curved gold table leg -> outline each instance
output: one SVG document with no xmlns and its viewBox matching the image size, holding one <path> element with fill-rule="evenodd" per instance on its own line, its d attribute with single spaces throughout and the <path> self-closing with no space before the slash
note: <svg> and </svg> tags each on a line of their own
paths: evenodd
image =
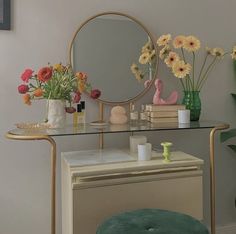
<svg viewBox="0 0 236 234">
<path fill-rule="evenodd" d="M 214 139 L 216 131 L 221 130 L 223 130 L 229 128 L 229 125 L 225 124 L 226 125 L 218 126 L 216 127 L 211 130 L 210 135 L 210 196 L 211 202 L 210 200 L 211 218 L 211 234 L 215 234 L 216 232 L 215 213 L 215 163 L 214 144 Z"/>
<path fill-rule="evenodd" d="M 50 137 L 45 135 L 39 136 L 25 136 L 15 135 L 8 132 L 6 135 L 6 138 L 16 140 L 44 140 L 48 141 L 51 145 L 51 234 L 56 234 L 56 144 L 53 138 Z"/>
</svg>

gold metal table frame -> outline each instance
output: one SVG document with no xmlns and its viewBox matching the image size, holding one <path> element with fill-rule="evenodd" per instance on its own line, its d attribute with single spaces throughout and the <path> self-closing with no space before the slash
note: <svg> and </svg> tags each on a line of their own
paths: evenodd
<svg viewBox="0 0 236 234">
<path fill-rule="evenodd" d="M 51 146 L 51 203 L 51 234 L 56 234 L 56 143 L 52 136 L 48 135 L 18 135 L 11 132 L 13 131 L 6 132 L 6 138 L 16 140 L 45 140 L 49 142 Z M 215 213 L 215 160 L 215 156 L 214 145 L 215 135 L 217 131 L 224 130 L 229 128 L 229 124 L 221 124 L 211 128 L 210 135 L 210 152 L 209 156 L 210 162 L 210 199 L 211 229 L 211 234 L 216 234 Z M 134 133 L 132 132 L 148 131 L 148 129 L 139 130 L 139 129 L 133 131 L 126 129 L 128 130 L 116 131 L 119 132 L 129 132 Z M 166 130 L 176 130 L 176 128 L 172 129 L 172 128 L 163 128 L 159 129 L 152 129 L 153 131 Z M 92 134 L 99 134 L 99 136 L 103 135 L 107 131 L 99 132 L 89 133 Z M 79 133 L 73 135 L 83 135 L 87 133 Z M 72 135 L 71 133 L 66 135 Z M 205 128 L 210 128 L 209 126 Z"/>
</svg>

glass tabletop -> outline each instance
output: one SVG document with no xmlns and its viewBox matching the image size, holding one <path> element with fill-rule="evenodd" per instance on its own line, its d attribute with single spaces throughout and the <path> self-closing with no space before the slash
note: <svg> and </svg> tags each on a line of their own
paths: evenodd
<svg viewBox="0 0 236 234">
<path fill-rule="evenodd" d="M 23 136 L 45 136 L 43 135 L 54 137 L 58 136 L 81 135 L 105 133 L 133 132 L 152 131 L 180 130 L 196 129 L 200 129 L 213 128 L 219 126 L 225 125 L 227 124 L 222 122 L 216 121 L 193 121 L 188 124 L 170 123 L 161 123 L 156 124 L 148 122 L 144 123 L 131 124 L 131 123 L 121 125 L 113 124 L 108 124 L 101 126 L 94 126 L 90 124 L 78 124 L 77 126 L 69 125 L 63 128 L 57 129 L 23 129 L 17 128 L 9 131 L 8 133 L 12 135 Z"/>
</svg>

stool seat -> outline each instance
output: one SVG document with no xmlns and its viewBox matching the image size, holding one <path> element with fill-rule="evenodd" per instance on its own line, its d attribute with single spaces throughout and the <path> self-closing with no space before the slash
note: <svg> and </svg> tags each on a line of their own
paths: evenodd
<svg viewBox="0 0 236 234">
<path fill-rule="evenodd" d="M 165 210 L 155 209 L 140 209 L 138 210 L 126 212 L 113 216 L 101 224 L 97 230 L 96 234 L 209 234 L 208 230 L 202 223 L 191 216 L 175 212 Z"/>
</svg>

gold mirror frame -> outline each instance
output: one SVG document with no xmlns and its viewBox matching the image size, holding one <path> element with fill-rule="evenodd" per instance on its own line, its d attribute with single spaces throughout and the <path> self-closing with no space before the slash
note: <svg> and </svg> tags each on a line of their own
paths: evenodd
<svg viewBox="0 0 236 234">
<path fill-rule="evenodd" d="M 98 102 L 103 104 L 110 105 L 125 105 L 136 101 L 141 98 L 144 94 L 146 94 L 149 89 L 151 88 L 152 84 L 153 84 L 158 72 L 158 68 L 159 60 L 158 52 L 156 44 L 152 35 L 149 31 L 140 21 L 133 17 L 124 13 L 109 11 L 110 12 L 105 12 L 97 14 L 89 18 L 83 23 L 81 25 L 76 31 L 74 35 L 70 44 L 69 51 L 69 60 L 70 64 L 72 67 L 73 69 L 71 55 L 72 53 L 73 43 L 79 31 L 90 21 L 100 16 L 113 14 L 114 15 L 123 16 L 128 18 L 132 20 L 142 27 L 145 32 L 147 33 L 150 38 L 150 39 L 153 44 L 156 54 L 157 62 L 156 60 L 155 72 L 153 78 L 148 86 L 149 87 L 144 88 L 144 90 L 134 97 L 122 102 L 115 102 L 107 101 L 100 99 L 96 99 Z"/>
</svg>

